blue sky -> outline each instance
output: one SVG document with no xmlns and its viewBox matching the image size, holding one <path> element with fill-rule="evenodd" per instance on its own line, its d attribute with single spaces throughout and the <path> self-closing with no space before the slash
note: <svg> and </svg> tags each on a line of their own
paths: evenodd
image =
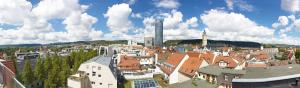
<svg viewBox="0 0 300 88">
<path fill-rule="evenodd" d="M 126 39 L 142 41 L 143 37 L 148 36 L 153 37 L 153 32 L 154 28 L 153 23 L 156 18 L 164 19 L 164 40 L 175 39 L 197 39 L 201 38 L 202 30 L 208 30 L 208 39 L 239 41 L 253 41 L 263 43 L 269 43 L 292 44 L 300 45 L 300 21 L 299 17 L 300 5 L 300 0 L 62 0 L 64 1 L 56 0 L 8 0 L 10 1 L 0 0 L 0 11 L 0 38 L 1 44 L 43 43 L 64 42 L 87 40 L 111 40 Z M 14 2 L 16 5 L 9 5 Z"/>
</svg>

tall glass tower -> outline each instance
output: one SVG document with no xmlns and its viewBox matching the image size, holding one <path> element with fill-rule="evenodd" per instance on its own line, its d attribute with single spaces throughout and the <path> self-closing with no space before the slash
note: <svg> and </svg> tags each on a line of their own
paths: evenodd
<svg viewBox="0 0 300 88">
<path fill-rule="evenodd" d="M 158 18 L 155 22 L 155 39 L 154 43 L 155 47 L 162 47 L 163 45 L 163 20 L 159 19 Z"/>
</svg>

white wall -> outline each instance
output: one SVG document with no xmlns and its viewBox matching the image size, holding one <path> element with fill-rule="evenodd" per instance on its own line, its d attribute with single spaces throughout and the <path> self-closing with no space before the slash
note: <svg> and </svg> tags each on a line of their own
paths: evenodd
<svg viewBox="0 0 300 88">
<path fill-rule="evenodd" d="M 185 55 L 185 56 L 178 65 L 172 73 L 170 74 L 169 79 L 169 84 L 173 84 L 178 82 L 179 80 L 179 70 L 185 61 L 188 60 L 189 56 L 187 55 Z"/>
<path fill-rule="evenodd" d="M 67 86 L 70 88 L 81 88 L 81 82 L 80 81 L 76 81 L 71 79 L 67 79 L 67 83 L 68 81 Z"/>
<path fill-rule="evenodd" d="M 190 78 L 189 77 L 184 75 L 185 74 L 179 73 L 178 76 L 178 83 L 179 83 L 192 79 Z"/>
<path fill-rule="evenodd" d="M 89 63 L 85 63 L 80 65 L 79 70 L 79 71 L 83 71 L 89 74 L 88 76 L 91 82 L 90 82 L 92 86 L 92 88 L 113 88 L 117 88 L 117 81 L 112 72 L 109 68 L 109 67 L 95 62 L 91 62 Z M 93 73 L 91 72 L 96 72 L 95 76 L 92 76 Z M 98 67 L 102 67 L 101 68 L 99 71 Z M 101 77 L 98 77 L 98 75 L 101 75 Z M 92 82 L 95 82 L 95 84 L 92 84 Z M 99 84 L 102 83 L 102 85 Z M 110 84 L 110 87 L 109 86 Z"/>
</svg>

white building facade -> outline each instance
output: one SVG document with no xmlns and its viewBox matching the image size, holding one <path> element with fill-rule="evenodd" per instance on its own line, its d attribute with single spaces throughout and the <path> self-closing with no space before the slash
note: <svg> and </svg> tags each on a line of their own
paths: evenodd
<svg viewBox="0 0 300 88">
<path fill-rule="evenodd" d="M 88 61 L 81 64 L 78 70 L 78 71 L 82 71 L 86 73 L 86 74 L 89 78 L 90 82 L 92 86 L 92 88 L 117 88 L 117 79 L 115 73 L 115 71 L 112 66 L 110 61 L 112 61 L 112 59 L 111 57 L 97 56 Z"/>
</svg>

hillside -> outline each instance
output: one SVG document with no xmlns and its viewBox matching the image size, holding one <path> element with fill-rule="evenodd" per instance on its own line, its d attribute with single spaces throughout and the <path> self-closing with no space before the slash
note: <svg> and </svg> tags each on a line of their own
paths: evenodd
<svg viewBox="0 0 300 88">
<path fill-rule="evenodd" d="M 221 47 L 225 46 L 240 47 L 250 47 L 257 48 L 261 46 L 261 44 L 256 42 L 239 41 L 233 41 L 217 40 L 208 40 L 208 46 L 211 47 Z M 187 44 L 196 45 L 200 45 L 202 41 L 202 39 L 188 39 L 186 40 L 168 40 L 163 43 L 166 43 L 164 44 L 168 46 L 175 45 L 183 45 Z"/>
</svg>

